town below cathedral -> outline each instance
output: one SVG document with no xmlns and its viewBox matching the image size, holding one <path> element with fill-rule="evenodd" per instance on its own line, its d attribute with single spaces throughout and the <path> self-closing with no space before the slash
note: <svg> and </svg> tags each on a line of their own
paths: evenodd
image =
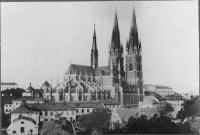
<svg viewBox="0 0 200 135">
<path fill-rule="evenodd" d="M 143 72 L 142 48 L 145 48 L 139 36 L 139 30 L 137 26 L 137 16 L 134 8 L 130 17 L 130 31 L 126 31 L 129 35 L 124 49 L 120 35 L 120 24 L 118 18 L 117 9 L 113 15 L 114 21 L 110 39 L 110 43 L 108 43 L 108 54 L 107 65 L 99 65 L 98 41 L 98 34 L 94 23 L 94 28 L 91 47 L 90 61 L 90 65 L 82 65 L 78 63 L 71 63 L 66 71 L 62 76 L 63 80 L 57 80 L 56 86 L 53 86 L 50 78 L 41 82 L 41 86 L 38 90 L 32 86 L 31 80 L 26 89 L 19 88 L 17 83 L 1 82 L 1 108 L 2 112 L 1 119 L 2 121 L 1 126 L 2 128 L 1 133 L 7 135 L 65 135 L 88 134 L 94 135 L 99 134 L 121 134 L 149 133 L 186 133 L 183 127 L 187 124 L 191 125 L 190 133 L 200 133 L 200 128 L 198 124 L 200 123 L 200 116 L 198 108 L 191 108 L 195 110 L 190 114 L 185 113 L 186 108 L 185 104 L 189 104 L 193 106 L 200 102 L 200 98 L 189 93 L 178 93 L 174 91 L 172 87 L 168 86 L 153 84 L 145 84 L 145 72 Z M 137 127 L 137 122 L 140 125 L 139 121 L 151 122 L 158 119 L 168 121 L 159 125 L 169 124 L 170 130 L 155 125 L 155 123 L 147 126 L 155 126 L 150 128 L 140 129 L 135 132 L 130 128 Z M 135 124 L 131 126 L 131 120 Z"/>
</svg>

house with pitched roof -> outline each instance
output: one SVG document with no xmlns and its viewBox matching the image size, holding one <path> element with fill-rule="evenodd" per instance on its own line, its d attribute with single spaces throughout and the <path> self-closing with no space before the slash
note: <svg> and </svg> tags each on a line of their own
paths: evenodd
<svg viewBox="0 0 200 135">
<path fill-rule="evenodd" d="M 17 135 L 38 135 L 38 129 L 39 129 L 38 125 L 35 121 L 35 120 L 29 117 L 19 115 L 19 117 L 15 118 L 9 126 L 6 131 L 7 131 L 8 135 L 14 135 L 12 134 Z"/>
<path fill-rule="evenodd" d="M 61 115 L 55 115 L 55 117 L 53 121 L 44 121 L 42 125 L 42 127 L 39 132 L 40 135 L 76 135 L 75 129 L 73 124 L 64 117 L 61 117 Z"/>
<path fill-rule="evenodd" d="M 36 123 L 37 124 L 44 119 L 41 118 L 43 117 L 41 117 L 39 112 L 41 111 L 38 109 L 27 106 L 24 102 L 23 104 L 15 109 L 11 112 L 11 124 L 13 123 L 14 119 L 19 118 L 19 116 L 22 116 L 27 117 L 33 119 Z"/>
</svg>

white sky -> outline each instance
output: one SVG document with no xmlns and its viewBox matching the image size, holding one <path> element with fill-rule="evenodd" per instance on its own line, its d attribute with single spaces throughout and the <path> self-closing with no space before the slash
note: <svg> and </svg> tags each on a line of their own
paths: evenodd
<svg viewBox="0 0 200 135">
<path fill-rule="evenodd" d="M 150 84 L 165 85 L 170 86 L 177 92 L 199 92 L 199 59 L 198 5 L 198 1 L 180 1 L 150 2 L 146 1 L 140 2 L 124 2 L 52 2 L 45 3 L 42 2 L 2 3 L 1 8 L 1 32 L 2 44 L 1 51 L 2 55 L 1 62 L 1 78 L 2 82 L 17 82 L 21 88 L 27 88 L 31 81 L 33 88 L 39 88 L 45 80 L 50 81 L 51 78 L 55 87 L 58 75 L 59 81 L 63 80 L 64 74 L 67 70 L 70 63 L 70 58 L 72 63 L 77 64 L 90 65 L 90 52 L 91 52 L 94 21 L 96 25 L 97 45 L 99 52 L 99 66 L 107 65 L 108 61 L 108 45 L 111 40 L 111 36 L 114 20 L 115 6 L 117 10 L 120 33 L 120 38 L 125 50 L 125 44 L 129 36 L 131 21 L 133 7 L 135 8 L 137 24 L 142 45 L 144 84 Z"/>
</svg>

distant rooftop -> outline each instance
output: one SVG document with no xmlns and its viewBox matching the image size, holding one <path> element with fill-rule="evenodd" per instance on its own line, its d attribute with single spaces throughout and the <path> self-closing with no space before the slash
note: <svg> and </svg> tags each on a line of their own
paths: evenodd
<svg viewBox="0 0 200 135">
<path fill-rule="evenodd" d="M 117 100 L 111 99 L 107 99 L 103 100 L 105 99 L 101 99 L 98 101 L 103 102 L 104 105 L 120 105 L 120 104 Z"/>
<path fill-rule="evenodd" d="M 1 85 L 19 85 L 14 82 L 1 82 Z"/>
<path fill-rule="evenodd" d="M 172 89 L 170 86 L 160 85 L 147 84 L 143 84 L 144 89 L 146 86 L 155 86 L 157 90 L 158 89 Z"/>
<path fill-rule="evenodd" d="M 104 108 L 103 103 L 98 101 L 80 101 L 82 102 L 78 101 L 70 101 L 72 102 L 67 102 L 65 103 L 75 108 Z"/>
</svg>

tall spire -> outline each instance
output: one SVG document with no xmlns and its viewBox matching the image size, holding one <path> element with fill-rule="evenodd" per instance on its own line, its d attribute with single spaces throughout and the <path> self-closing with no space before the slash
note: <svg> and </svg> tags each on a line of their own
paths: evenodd
<svg viewBox="0 0 200 135">
<path fill-rule="evenodd" d="M 117 10 L 115 8 L 115 16 L 113 29 L 118 29 L 118 23 Z"/>
<path fill-rule="evenodd" d="M 94 28 L 93 39 L 92 50 L 97 50 L 96 35 L 95 25 L 94 23 Z"/>
<path fill-rule="evenodd" d="M 115 15 L 113 27 L 112 35 L 111 44 L 111 48 L 113 48 L 113 50 L 118 49 L 119 49 L 120 45 L 120 35 L 118 23 L 117 10 L 115 10 Z"/>
<path fill-rule="evenodd" d="M 96 40 L 96 34 L 95 25 L 94 23 L 94 27 L 93 40 L 91 54 L 91 65 L 95 70 L 98 66 L 98 52 Z"/>
<path fill-rule="evenodd" d="M 131 20 L 131 26 L 130 30 L 129 41 L 128 50 L 130 50 L 130 53 L 131 52 L 137 53 L 138 55 L 139 44 L 138 31 L 137 27 L 136 18 L 135 10 L 133 7 L 133 12 Z M 131 47 L 133 49 L 135 50 L 131 50 L 130 49 Z"/>
<path fill-rule="evenodd" d="M 133 13 L 131 23 L 131 27 L 133 30 L 133 32 L 137 32 L 138 31 L 137 28 L 136 17 L 135 13 L 135 9 L 133 7 Z"/>
</svg>

